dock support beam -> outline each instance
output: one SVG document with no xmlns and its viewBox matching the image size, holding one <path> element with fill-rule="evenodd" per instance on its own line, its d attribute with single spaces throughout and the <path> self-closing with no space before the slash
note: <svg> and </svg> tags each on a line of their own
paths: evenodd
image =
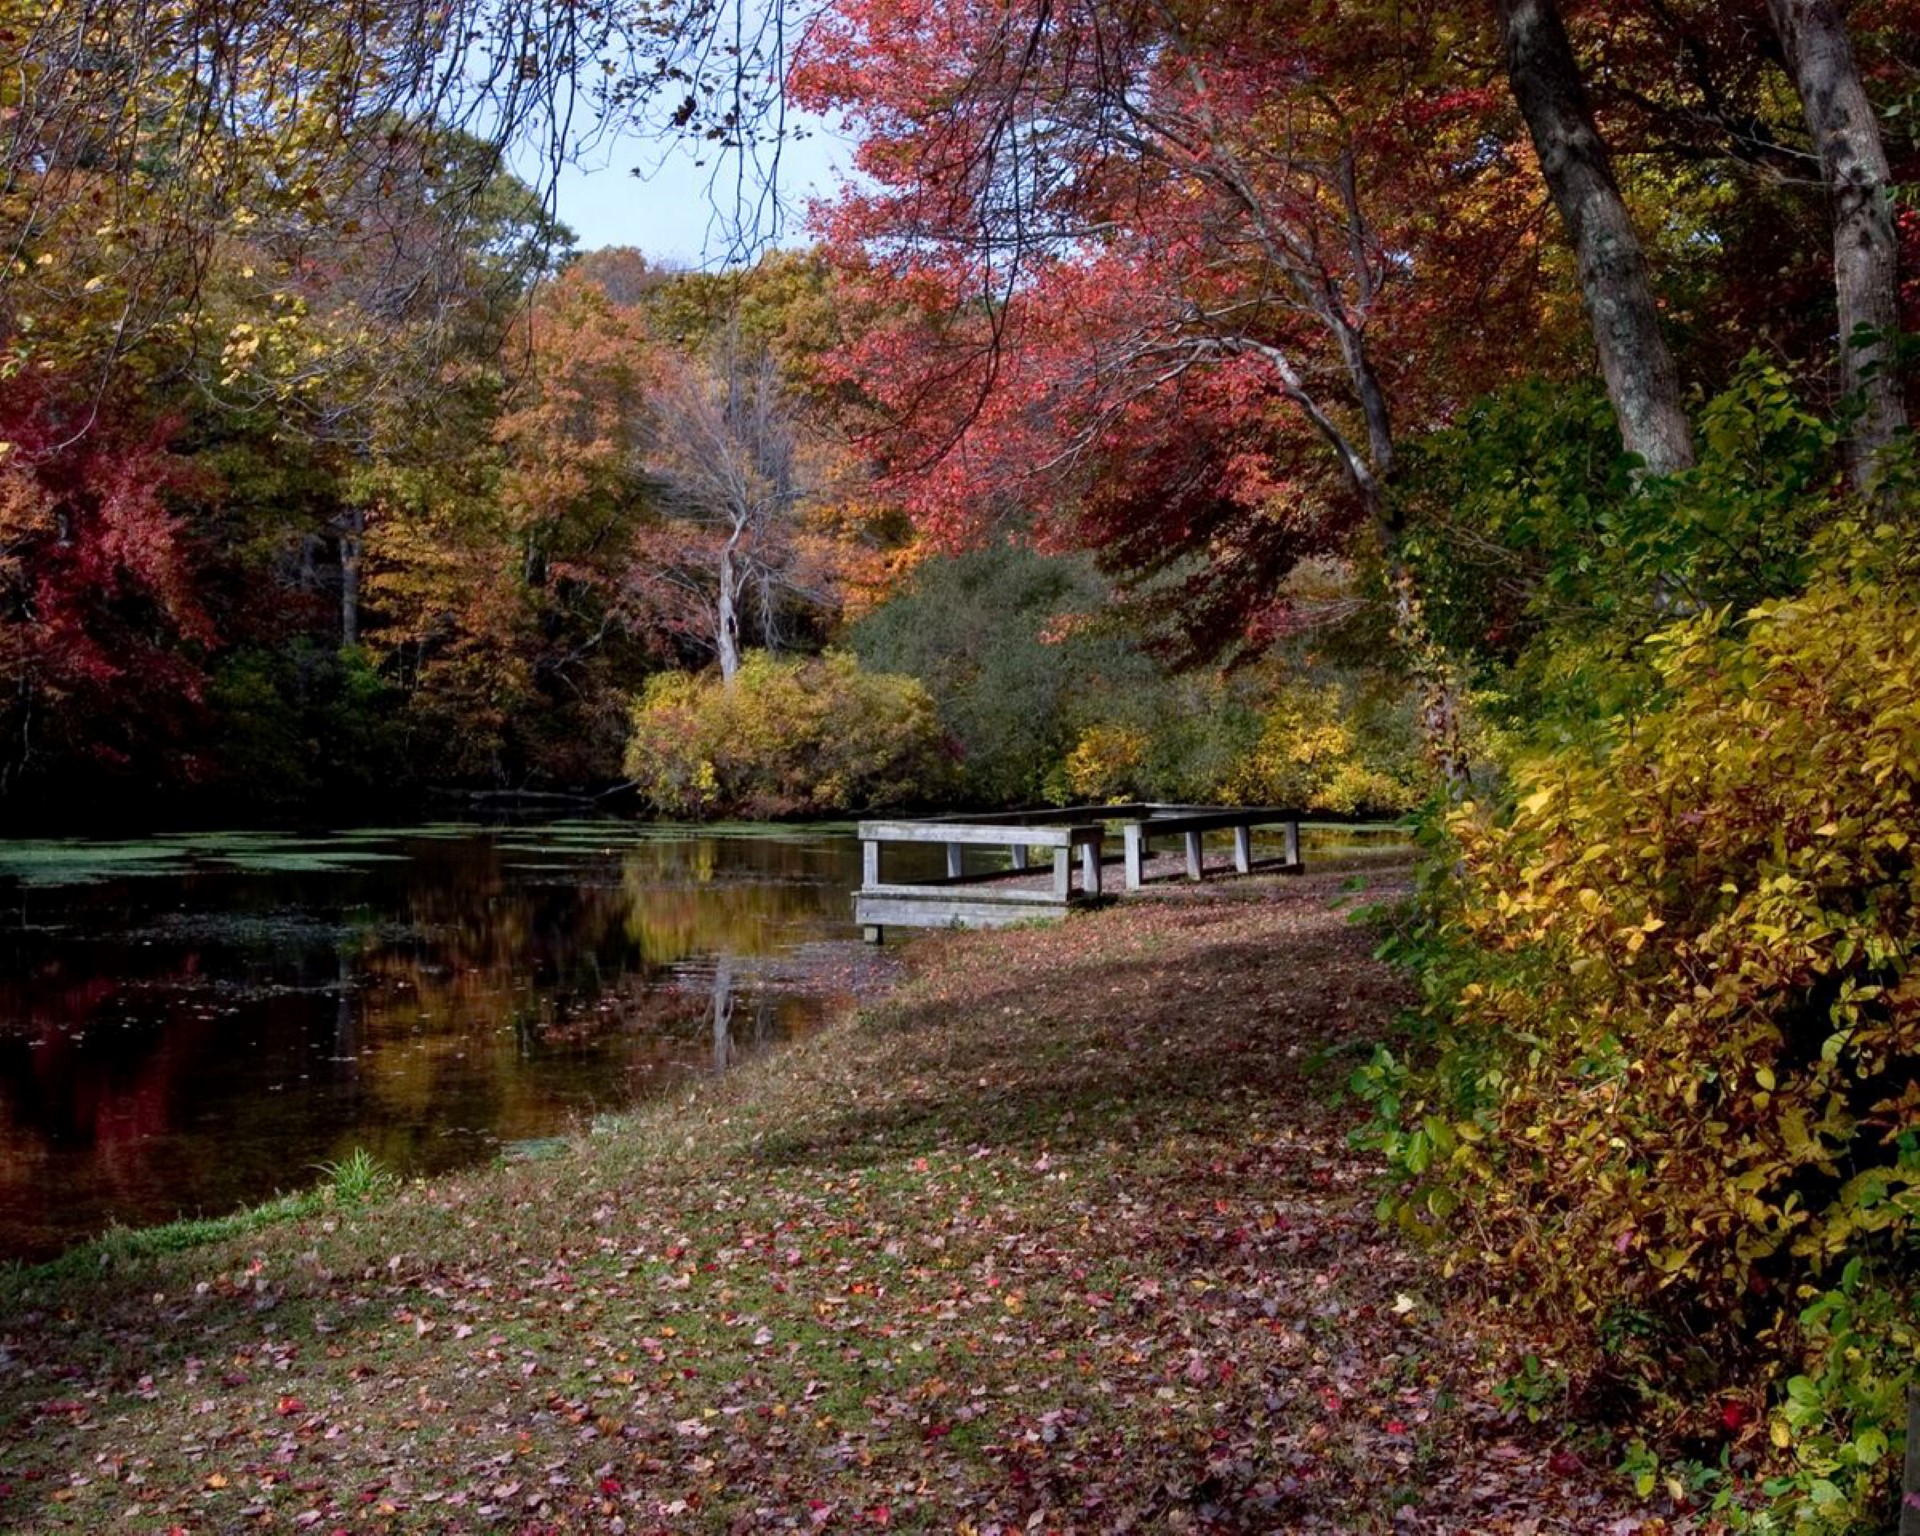
<svg viewBox="0 0 1920 1536">
<path fill-rule="evenodd" d="M 1102 888 L 1101 845 L 1097 842 L 1089 841 L 1081 844 L 1082 894 L 1089 897 L 1100 896 Z"/>
</svg>

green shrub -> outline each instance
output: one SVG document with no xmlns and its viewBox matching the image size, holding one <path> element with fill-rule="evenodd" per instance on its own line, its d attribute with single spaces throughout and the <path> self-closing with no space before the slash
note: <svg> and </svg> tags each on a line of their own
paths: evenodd
<svg viewBox="0 0 1920 1536">
<path fill-rule="evenodd" d="M 635 709 L 625 767 L 643 800 L 662 814 L 697 818 L 716 814 L 771 817 L 902 806 L 937 799 L 949 781 L 950 769 L 931 698 L 912 678 L 864 672 L 850 655 L 834 652 L 816 660 L 786 661 L 752 652 L 729 687 L 713 675 L 663 674 L 651 680 Z"/>
<path fill-rule="evenodd" d="M 1431 961 L 1436 1038 L 1413 1070 L 1384 1055 L 1355 1079 L 1391 1124 L 1385 1144 L 1403 1181 L 1391 1209 L 1411 1229 L 1436 1236 L 1507 1295 L 1525 1298 L 1594 1374 L 1634 1385 L 1678 1427 L 1713 1433 L 1716 1386 L 1773 1382 L 1781 1390 L 1772 1443 L 1791 1470 L 1773 1485 L 1793 1530 L 1862 1529 L 1885 1495 L 1899 1383 L 1913 1372 L 1913 1308 L 1920 1299 L 1920 701 L 1920 590 L 1883 557 L 1900 540 L 1882 528 L 1796 598 L 1756 605 L 1739 623 L 1713 612 L 1671 629 L 1653 651 L 1660 705 L 1621 725 L 1610 751 L 1566 747 L 1517 766 L 1515 807 L 1501 818 L 1469 806 L 1452 820 L 1463 879 Z"/>
<path fill-rule="evenodd" d="M 1400 553 L 1413 562 L 1433 632 L 1472 675 L 1481 724 L 1540 743 L 1602 729 L 1610 715 L 1643 704 L 1652 685 L 1643 641 L 1677 614 L 1713 607 L 1737 610 L 1799 590 L 1810 577 L 1813 536 L 1834 513 L 1834 428 L 1805 405 L 1779 364 L 1756 356 L 1698 413 L 1698 467 L 1680 475 L 1645 483 L 1621 452 L 1612 410 L 1599 389 L 1534 378 L 1471 403 L 1456 424 L 1410 442 L 1401 485 L 1409 527 Z"/>
<path fill-rule="evenodd" d="M 339 651 L 300 638 L 277 648 L 243 647 L 222 658 L 207 693 L 210 713 L 209 754 L 222 794 L 239 796 L 252 805 L 280 809 L 391 786 L 401 774 L 401 739 L 392 719 L 397 700 L 360 650 Z"/>
<path fill-rule="evenodd" d="M 933 557 L 915 569 L 910 585 L 853 626 L 847 641 L 868 668 L 914 676 L 925 684 L 959 756 L 957 793 L 969 802 L 998 806 L 1028 803 L 1039 797 L 1075 798 L 1062 777 L 1064 761 L 1087 726 L 1133 723 L 1108 719 L 1117 701 L 1138 699 L 1158 685 L 1162 669 L 1107 617 L 1108 589 L 1086 557 L 1045 555 L 1024 546 L 1001 544 L 959 555 Z"/>
</svg>

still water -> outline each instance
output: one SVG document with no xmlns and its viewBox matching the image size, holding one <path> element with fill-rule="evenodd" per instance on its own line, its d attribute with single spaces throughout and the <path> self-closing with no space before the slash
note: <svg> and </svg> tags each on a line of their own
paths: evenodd
<svg viewBox="0 0 1920 1536">
<path fill-rule="evenodd" d="M 607 821 L 509 828 L 445 825 L 304 837 L 273 833 L 186 835 L 136 842 L 0 842 L 0 1258 L 43 1258 L 109 1226 L 223 1212 L 320 1179 L 319 1166 L 363 1147 L 395 1171 L 431 1174 L 556 1134 L 808 1029 L 886 962 L 860 944 L 849 918 L 859 847 L 845 829 L 669 828 Z"/>
</svg>

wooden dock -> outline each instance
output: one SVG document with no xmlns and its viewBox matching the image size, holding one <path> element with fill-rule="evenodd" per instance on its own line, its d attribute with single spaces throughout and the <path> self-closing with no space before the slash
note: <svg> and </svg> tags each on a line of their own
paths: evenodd
<svg viewBox="0 0 1920 1536">
<path fill-rule="evenodd" d="M 863 880 L 854 900 L 855 918 L 869 942 L 881 942 L 887 927 L 986 927 L 1064 915 L 1071 908 L 1103 897 L 1103 867 L 1111 861 L 1122 864 L 1126 892 L 1138 891 L 1147 883 L 1156 845 L 1177 839 L 1185 860 L 1174 876 L 1199 881 L 1208 875 L 1204 838 L 1208 832 L 1232 832 L 1231 873 L 1301 870 L 1300 811 L 1270 807 L 1214 807 L 1129 803 L 986 815 L 860 822 L 858 832 L 863 848 Z M 888 845 L 942 845 L 945 856 L 945 876 L 906 879 L 886 870 Z M 1284 856 L 1255 863 L 1252 833 L 1261 827 L 1282 829 Z M 983 847 L 1006 851 L 1005 865 L 968 872 L 966 850 Z M 1121 850 L 1116 857 L 1107 851 L 1116 835 Z"/>
</svg>

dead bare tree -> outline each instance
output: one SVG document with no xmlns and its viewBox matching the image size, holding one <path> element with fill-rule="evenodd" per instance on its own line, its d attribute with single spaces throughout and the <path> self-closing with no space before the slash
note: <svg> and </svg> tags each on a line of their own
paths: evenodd
<svg viewBox="0 0 1920 1536">
<path fill-rule="evenodd" d="M 698 535 L 686 548 L 704 552 L 703 567 L 689 558 L 673 578 L 684 591 L 697 595 L 708 616 L 708 636 L 724 680 L 730 684 L 740 668 L 744 636 L 753 635 L 770 651 L 781 645 L 783 613 L 790 599 L 820 596 L 805 584 L 796 539 L 798 514 L 809 494 L 797 410 L 770 351 L 747 346 L 736 328 L 728 328 L 705 355 L 669 354 L 649 404 L 655 438 L 646 460 L 666 518 Z"/>
</svg>

